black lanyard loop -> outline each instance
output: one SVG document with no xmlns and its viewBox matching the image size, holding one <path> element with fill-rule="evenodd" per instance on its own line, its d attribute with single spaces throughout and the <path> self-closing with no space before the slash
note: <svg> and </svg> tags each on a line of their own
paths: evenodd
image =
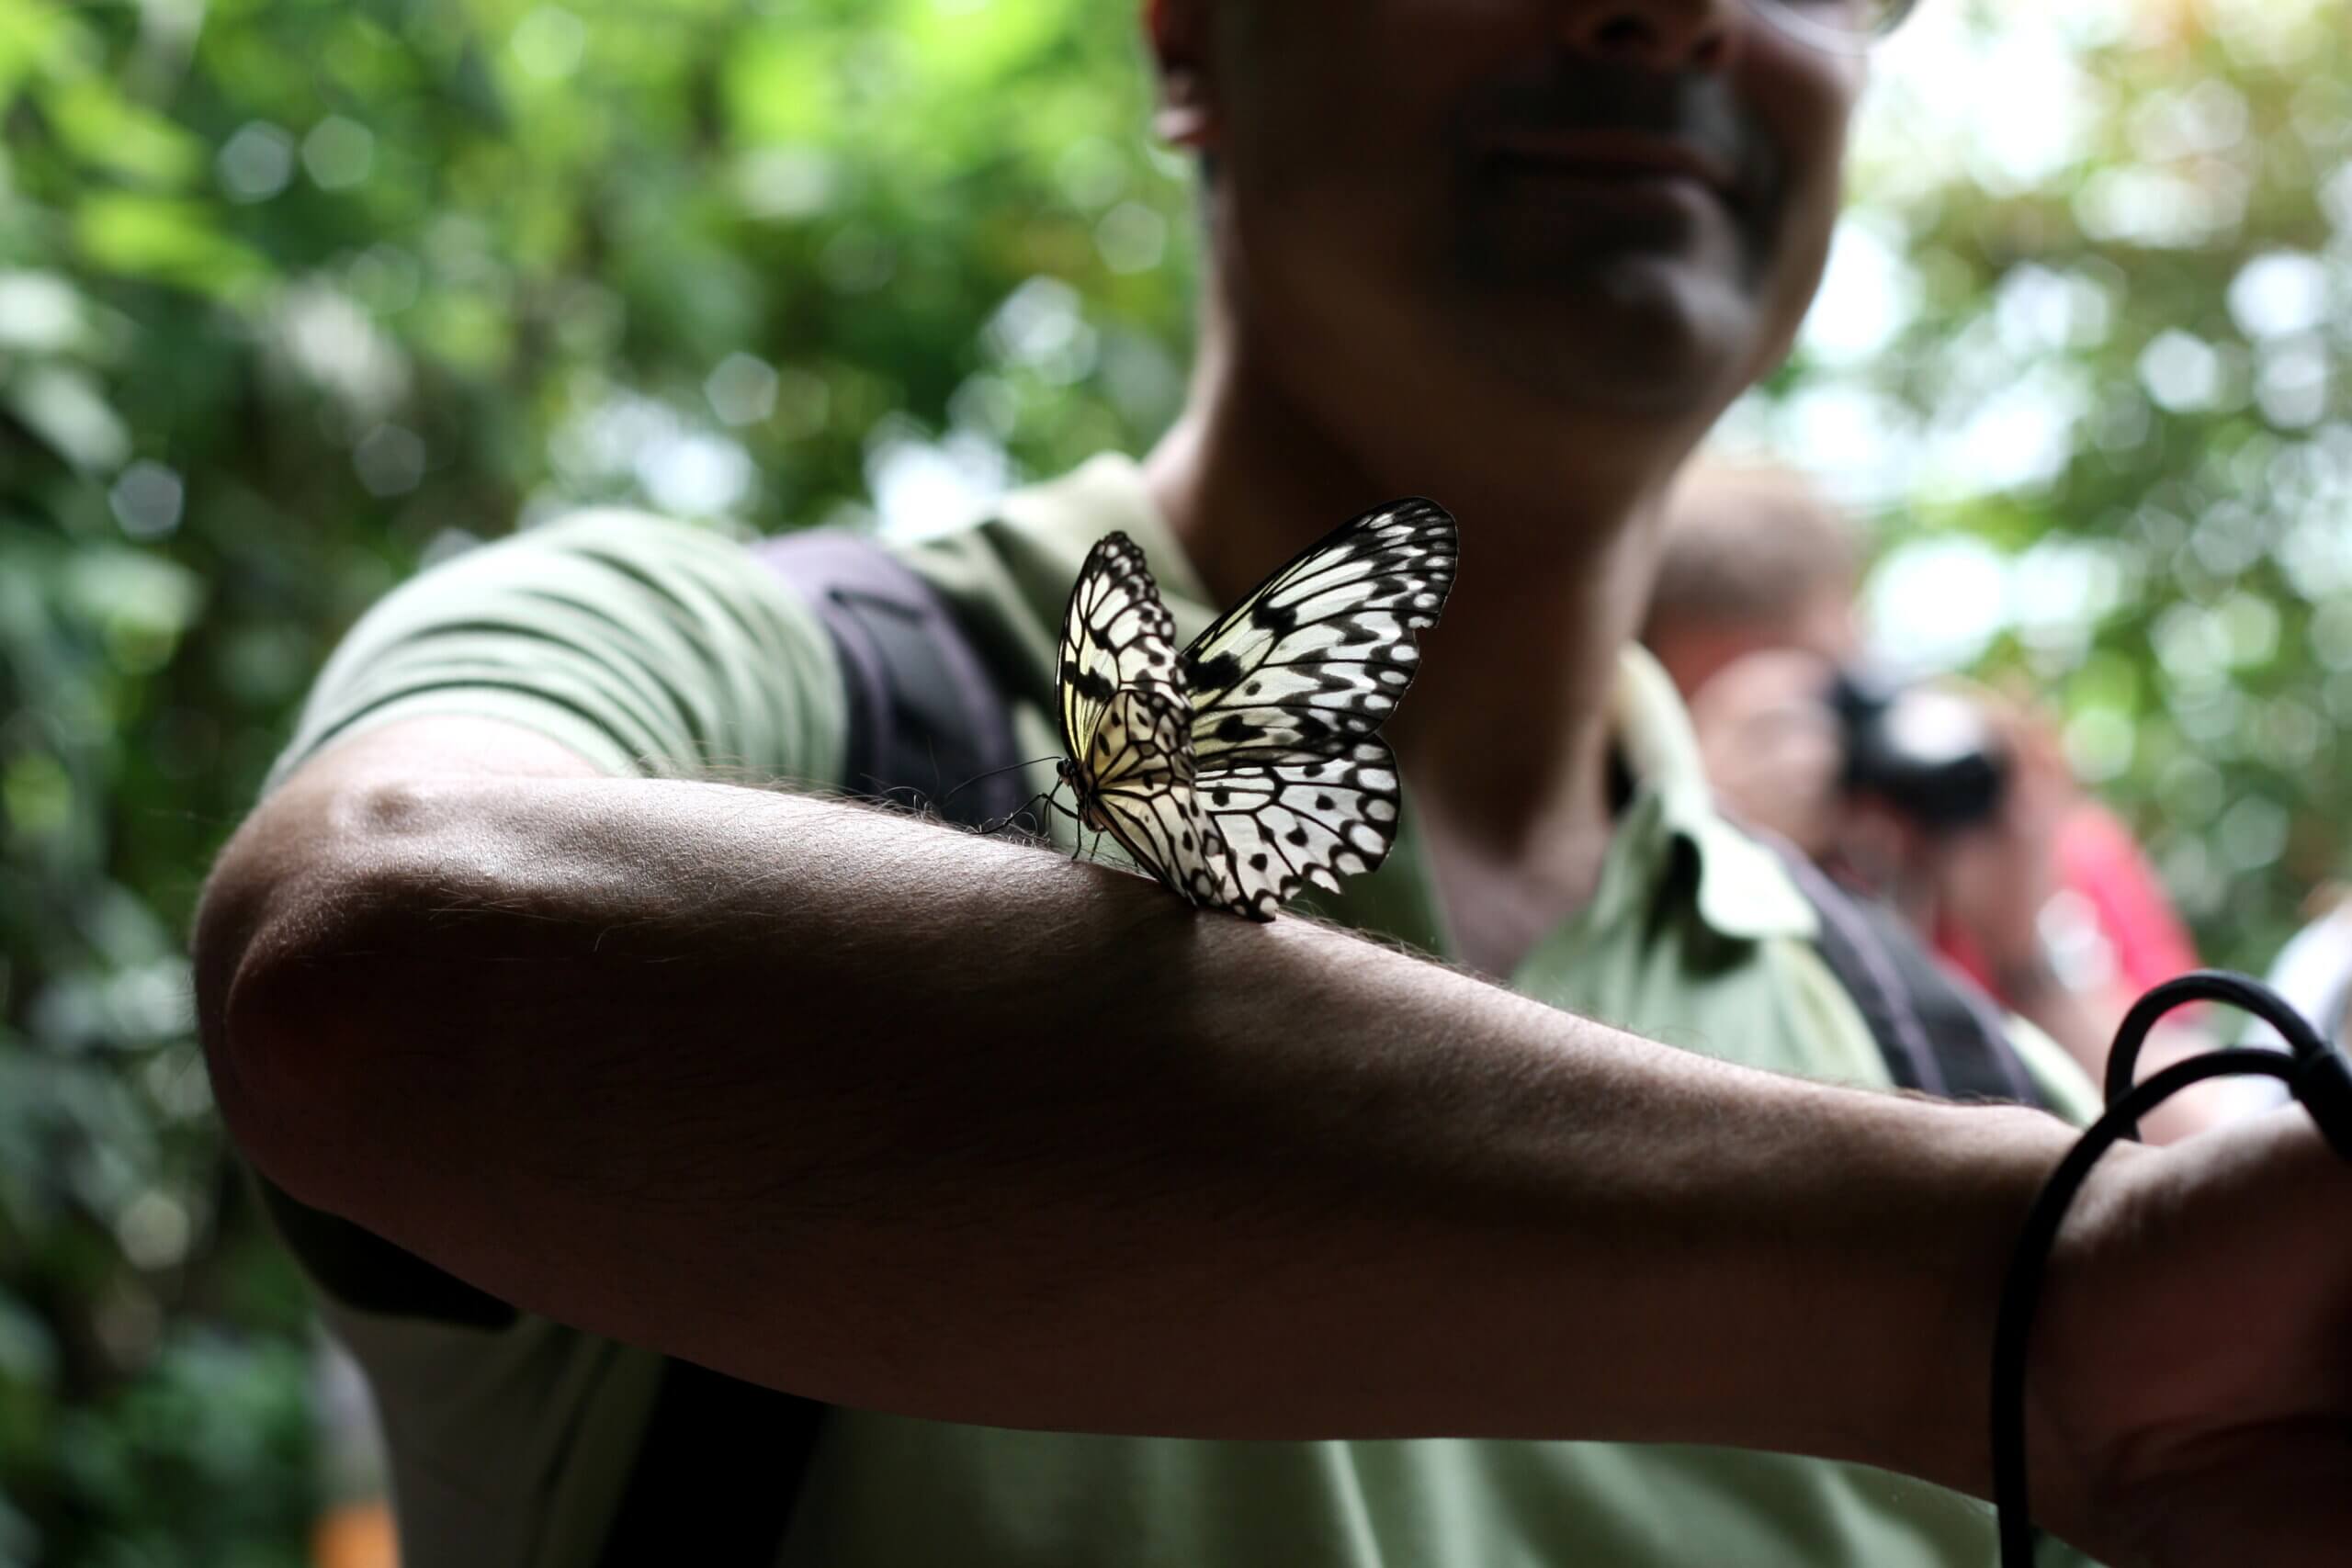
<svg viewBox="0 0 2352 1568">
<path fill-rule="evenodd" d="M 1998 1306 L 1992 1366 L 1992 1459 L 2002 1568 L 2033 1568 L 2034 1530 L 2030 1511 L 2024 1412 L 2025 1378 L 2029 1341 L 2050 1252 L 2065 1212 L 2096 1162 L 2119 1141 L 2137 1138 L 2140 1120 L 2178 1090 L 2206 1079 L 2233 1076 L 2269 1076 L 2286 1082 L 2339 1156 L 2352 1162 L 2352 1065 L 2272 989 L 2241 974 L 2201 969 L 2155 987 L 2133 1006 L 2119 1029 L 2107 1068 L 2107 1111 L 2078 1140 L 2044 1185 L 2030 1213 L 2011 1255 Z M 2261 1018 L 2287 1042 L 2291 1055 L 2264 1048 L 2220 1048 L 2175 1064 L 2137 1086 L 2133 1081 L 2139 1054 L 2148 1032 L 2164 1013 L 2190 1001 L 2218 1001 Z"/>
</svg>

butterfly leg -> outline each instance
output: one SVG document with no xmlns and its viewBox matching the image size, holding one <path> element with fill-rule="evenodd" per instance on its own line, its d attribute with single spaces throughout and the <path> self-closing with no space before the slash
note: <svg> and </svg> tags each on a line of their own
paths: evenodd
<svg viewBox="0 0 2352 1568">
<path fill-rule="evenodd" d="M 1042 803 L 1049 807 L 1062 810 L 1053 797 L 1060 786 L 1057 784 L 1056 791 L 1044 792 L 1033 797 L 1019 809 L 1001 819 L 982 825 L 978 830 L 983 837 L 1004 831 L 1029 814 L 1031 807 Z M 1042 832 L 1043 827 L 1042 819 L 1033 831 Z"/>
</svg>

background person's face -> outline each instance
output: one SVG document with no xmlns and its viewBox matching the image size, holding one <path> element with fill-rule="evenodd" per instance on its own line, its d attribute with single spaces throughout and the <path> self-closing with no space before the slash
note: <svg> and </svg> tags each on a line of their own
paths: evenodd
<svg viewBox="0 0 2352 1568">
<path fill-rule="evenodd" d="M 1783 355 L 1817 284 L 1836 209 L 1846 123 L 1861 75 L 1855 61 L 1807 49 L 1728 0 L 1227 0 L 1211 53 L 1219 174 L 1217 247 L 1246 328 L 1283 364 L 1295 390 L 1303 378 L 1351 396 L 1366 377 L 1411 380 L 1437 393 L 1668 418 L 1710 415 Z"/>
</svg>

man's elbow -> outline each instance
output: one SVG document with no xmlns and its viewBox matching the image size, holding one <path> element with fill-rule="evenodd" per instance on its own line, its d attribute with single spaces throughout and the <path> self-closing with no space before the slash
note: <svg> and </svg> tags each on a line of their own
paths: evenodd
<svg viewBox="0 0 2352 1568">
<path fill-rule="evenodd" d="M 197 1021 L 216 1103 L 234 1143 L 259 1171 L 297 1198 L 336 1209 L 335 1192 L 349 1180 L 356 1055 L 363 1043 L 356 1024 L 365 1010 L 354 993 L 350 956 L 356 945 L 336 911 L 352 901 L 334 867 L 302 863 L 300 857 L 276 852 L 257 822 L 232 840 L 208 881 L 198 914 L 192 953 Z"/>
</svg>

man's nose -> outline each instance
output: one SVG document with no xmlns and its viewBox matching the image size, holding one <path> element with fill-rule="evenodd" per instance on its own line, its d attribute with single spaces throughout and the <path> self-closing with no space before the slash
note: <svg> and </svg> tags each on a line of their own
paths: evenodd
<svg viewBox="0 0 2352 1568">
<path fill-rule="evenodd" d="M 1565 0 L 1556 6 L 1559 37 L 1568 48 L 1597 60 L 1664 73 L 1720 68 L 1730 55 L 1732 35 L 1738 23 L 1739 0 Z"/>
</svg>

